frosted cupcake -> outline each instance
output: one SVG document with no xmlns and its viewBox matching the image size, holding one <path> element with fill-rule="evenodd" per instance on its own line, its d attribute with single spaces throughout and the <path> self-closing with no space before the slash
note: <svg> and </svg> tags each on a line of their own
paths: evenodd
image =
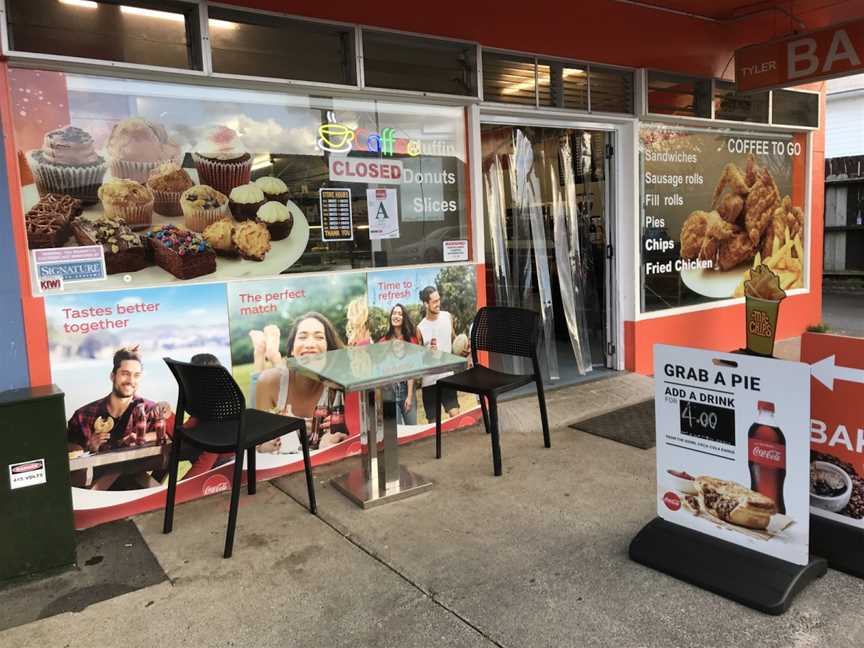
<svg viewBox="0 0 864 648">
<path fill-rule="evenodd" d="M 123 219 L 132 230 L 140 230 L 150 227 L 152 220 L 154 201 L 153 193 L 145 186 L 135 181 L 124 179 L 110 179 L 98 189 L 98 196 L 104 207 L 105 216 L 113 220 Z"/>
<path fill-rule="evenodd" d="M 250 219 L 254 219 L 259 208 L 265 204 L 265 195 L 261 189 L 254 183 L 249 183 L 234 188 L 230 191 L 229 200 L 229 207 L 232 214 L 236 220 L 241 221 Z"/>
<path fill-rule="evenodd" d="M 228 216 L 228 198 L 222 193 L 207 185 L 195 185 L 182 193 L 180 200 L 181 209 L 184 215 L 184 223 L 187 228 L 200 233 L 209 225 Z"/>
<path fill-rule="evenodd" d="M 154 194 L 154 211 L 165 216 L 179 216 L 183 213 L 180 204 L 180 198 L 183 192 L 194 185 L 194 183 L 188 173 L 175 163 L 169 161 L 152 170 L 148 179 L 146 185 Z"/>
<path fill-rule="evenodd" d="M 275 241 L 284 239 L 288 237 L 293 226 L 293 218 L 287 206 L 279 202 L 273 201 L 269 201 L 259 208 L 256 216 L 258 221 L 265 225 L 270 233 L 271 240 Z"/>
<path fill-rule="evenodd" d="M 139 117 L 132 117 L 121 121 L 114 126 L 108 140 L 106 148 L 111 164 L 111 173 L 114 177 L 134 180 L 140 183 L 146 183 L 152 170 L 167 162 L 178 162 L 181 156 L 180 146 L 169 137 L 164 127 Z"/>
<path fill-rule="evenodd" d="M 193 153 L 193 158 L 199 177 L 199 181 L 203 184 L 208 185 L 225 194 L 229 194 L 233 188 L 249 183 L 251 179 L 252 156 L 246 151 L 234 130 L 223 126 L 217 126 L 209 131 Z"/>
<path fill-rule="evenodd" d="M 107 169 L 107 161 L 96 153 L 92 137 L 82 129 L 70 125 L 46 133 L 43 139 L 43 148 L 27 152 L 27 161 L 40 197 L 52 193 L 66 194 L 79 199 L 86 205 L 98 202 L 98 190 Z"/>
<path fill-rule="evenodd" d="M 258 186 L 263 192 L 267 201 L 275 201 L 287 204 L 289 198 L 287 185 L 281 179 L 271 176 L 265 176 L 255 180 L 254 184 Z"/>
</svg>

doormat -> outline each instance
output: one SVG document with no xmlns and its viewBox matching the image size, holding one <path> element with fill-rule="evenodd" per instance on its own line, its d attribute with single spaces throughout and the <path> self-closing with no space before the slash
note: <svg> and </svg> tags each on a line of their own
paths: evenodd
<svg viewBox="0 0 864 648">
<path fill-rule="evenodd" d="M 655 429 L 655 417 L 654 400 L 652 399 L 629 406 L 614 410 L 605 414 L 571 424 L 571 428 L 585 432 L 642 449 L 649 449 L 654 447 L 656 438 Z"/>
<path fill-rule="evenodd" d="M 98 526 L 76 533 L 77 553 L 77 566 L 61 573 L 34 580 L 16 580 L 0 585 L 0 631 L 66 612 L 78 612 L 92 604 L 160 583 L 168 578 L 147 545 L 135 524 L 128 519 Z"/>
</svg>

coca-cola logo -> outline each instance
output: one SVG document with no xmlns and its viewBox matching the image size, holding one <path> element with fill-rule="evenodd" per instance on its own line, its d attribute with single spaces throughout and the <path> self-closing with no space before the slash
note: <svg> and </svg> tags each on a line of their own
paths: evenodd
<svg viewBox="0 0 864 648">
<path fill-rule="evenodd" d="M 673 511 L 678 511 L 681 507 L 681 501 L 679 496 L 675 493 L 671 491 L 668 491 L 664 494 L 662 499 L 667 508 Z"/>
<path fill-rule="evenodd" d="M 776 449 L 772 448 L 767 448 L 760 446 L 755 446 L 753 450 L 753 454 L 758 457 L 763 458 L 767 460 L 774 461 L 779 461 L 782 459 L 782 455 L 780 451 Z"/>
<path fill-rule="evenodd" d="M 223 475 L 216 474 L 211 476 L 206 479 L 202 486 L 202 493 L 205 495 L 211 495 L 230 490 L 230 481 Z"/>
</svg>

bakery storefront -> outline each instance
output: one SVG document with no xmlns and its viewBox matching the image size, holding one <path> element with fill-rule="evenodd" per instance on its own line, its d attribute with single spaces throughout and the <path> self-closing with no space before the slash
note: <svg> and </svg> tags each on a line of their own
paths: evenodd
<svg viewBox="0 0 864 648">
<path fill-rule="evenodd" d="M 438 347 L 467 354 L 469 328 L 477 308 L 487 302 L 540 310 L 544 323 L 543 371 L 552 387 L 607 370 L 650 371 L 651 348 L 656 341 L 729 349 L 743 333 L 729 330 L 742 307 L 739 286 L 754 262 L 770 257 L 790 293 L 788 326 L 802 328 L 819 317 L 810 294 L 812 231 L 811 191 L 813 127 L 818 126 L 818 94 L 796 93 L 768 100 L 739 98 L 722 82 L 654 73 L 633 66 L 589 63 L 485 46 L 483 41 L 455 40 L 196 2 L 125 3 L 61 0 L 6 1 L 4 5 L 3 115 L 15 248 L 19 261 L 31 383 L 56 383 L 65 393 L 76 524 L 81 527 L 162 506 L 176 386 L 161 358 L 218 362 L 231 369 L 250 405 L 309 418 L 316 463 L 334 461 L 360 452 L 358 403 L 337 393 L 292 410 L 283 361 L 317 330 L 319 349 L 367 344 L 398 334 L 412 340 L 433 300 L 451 317 L 454 333 Z M 181 500 L 227 489 L 232 459 L 204 453 L 184 458 L 178 494 Z M 303 468 L 298 439 L 286 438 L 258 449 L 257 474 L 265 479 Z M 399 417 L 401 439 L 431 434 L 420 385 L 406 385 Z M 476 400 L 465 394 L 449 410 L 444 429 L 468 426 L 480 417 Z M 323 407 L 340 426 L 321 432 L 314 422 Z M 135 394 L 130 407 L 118 413 L 114 394 Z"/>
</svg>

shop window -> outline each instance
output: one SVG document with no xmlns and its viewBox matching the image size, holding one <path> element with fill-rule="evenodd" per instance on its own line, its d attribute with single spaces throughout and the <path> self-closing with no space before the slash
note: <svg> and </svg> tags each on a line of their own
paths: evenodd
<svg viewBox="0 0 864 648">
<path fill-rule="evenodd" d="M 370 87 L 473 96 L 477 95 L 476 76 L 476 48 L 474 44 L 364 30 L 362 35 L 363 43 L 363 60 L 365 85 Z"/>
<path fill-rule="evenodd" d="M 511 103 L 536 106 L 536 68 L 534 59 L 484 51 L 482 63 L 483 69 L 483 97 L 485 101 Z"/>
<path fill-rule="evenodd" d="M 634 114 L 634 76 L 632 71 L 591 65 L 589 73 L 590 85 L 590 110 L 595 112 Z"/>
<path fill-rule="evenodd" d="M 464 108 L 389 102 L 353 97 L 326 97 L 81 75 L 13 67 L 8 73 L 14 113 L 13 136 L 21 170 L 23 211 L 31 248 L 104 244 L 108 276 L 98 289 L 123 289 L 204 281 L 273 277 L 281 274 L 433 263 L 457 260 L 470 260 Z M 173 225 L 198 231 L 220 255 L 199 263 L 167 254 L 147 256 L 148 232 Z M 65 284 L 65 291 L 92 290 L 93 285 Z M 67 226 L 81 208 L 85 211 L 81 226 Z M 209 250 L 196 242 L 193 254 Z M 67 195 L 59 201 L 47 194 Z"/>
<path fill-rule="evenodd" d="M 735 121 L 761 123 L 768 123 L 769 103 L 769 92 L 746 94 L 740 94 L 736 92 L 734 83 L 720 81 L 716 81 L 714 92 L 714 114 L 716 119 Z"/>
<path fill-rule="evenodd" d="M 539 105 L 581 110 L 588 110 L 588 77 L 587 66 L 583 67 L 552 61 L 539 61 L 537 69 L 537 76 L 539 100 Z"/>
<path fill-rule="evenodd" d="M 6 4 L 10 49 L 15 51 L 67 56 L 173 68 L 200 69 L 199 32 L 196 5 L 182 2 L 98 2 L 91 0 L 8 0 Z"/>
<path fill-rule="evenodd" d="M 268 77 L 340 84 L 356 84 L 354 28 L 306 21 L 279 18 L 272 16 L 212 7 L 208 11 L 208 26 L 214 72 L 249 76 Z"/>
<path fill-rule="evenodd" d="M 786 90 L 774 90 L 772 94 L 772 123 L 784 125 L 803 126 L 817 128 L 819 124 L 819 94 Z"/>
<path fill-rule="evenodd" d="M 711 81 L 706 79 L 699 79 L 663 73 L 649 71 L 647 77 L 648 113 L 693 117 L 710 118 L 711 114 Z"/>
</svg>

